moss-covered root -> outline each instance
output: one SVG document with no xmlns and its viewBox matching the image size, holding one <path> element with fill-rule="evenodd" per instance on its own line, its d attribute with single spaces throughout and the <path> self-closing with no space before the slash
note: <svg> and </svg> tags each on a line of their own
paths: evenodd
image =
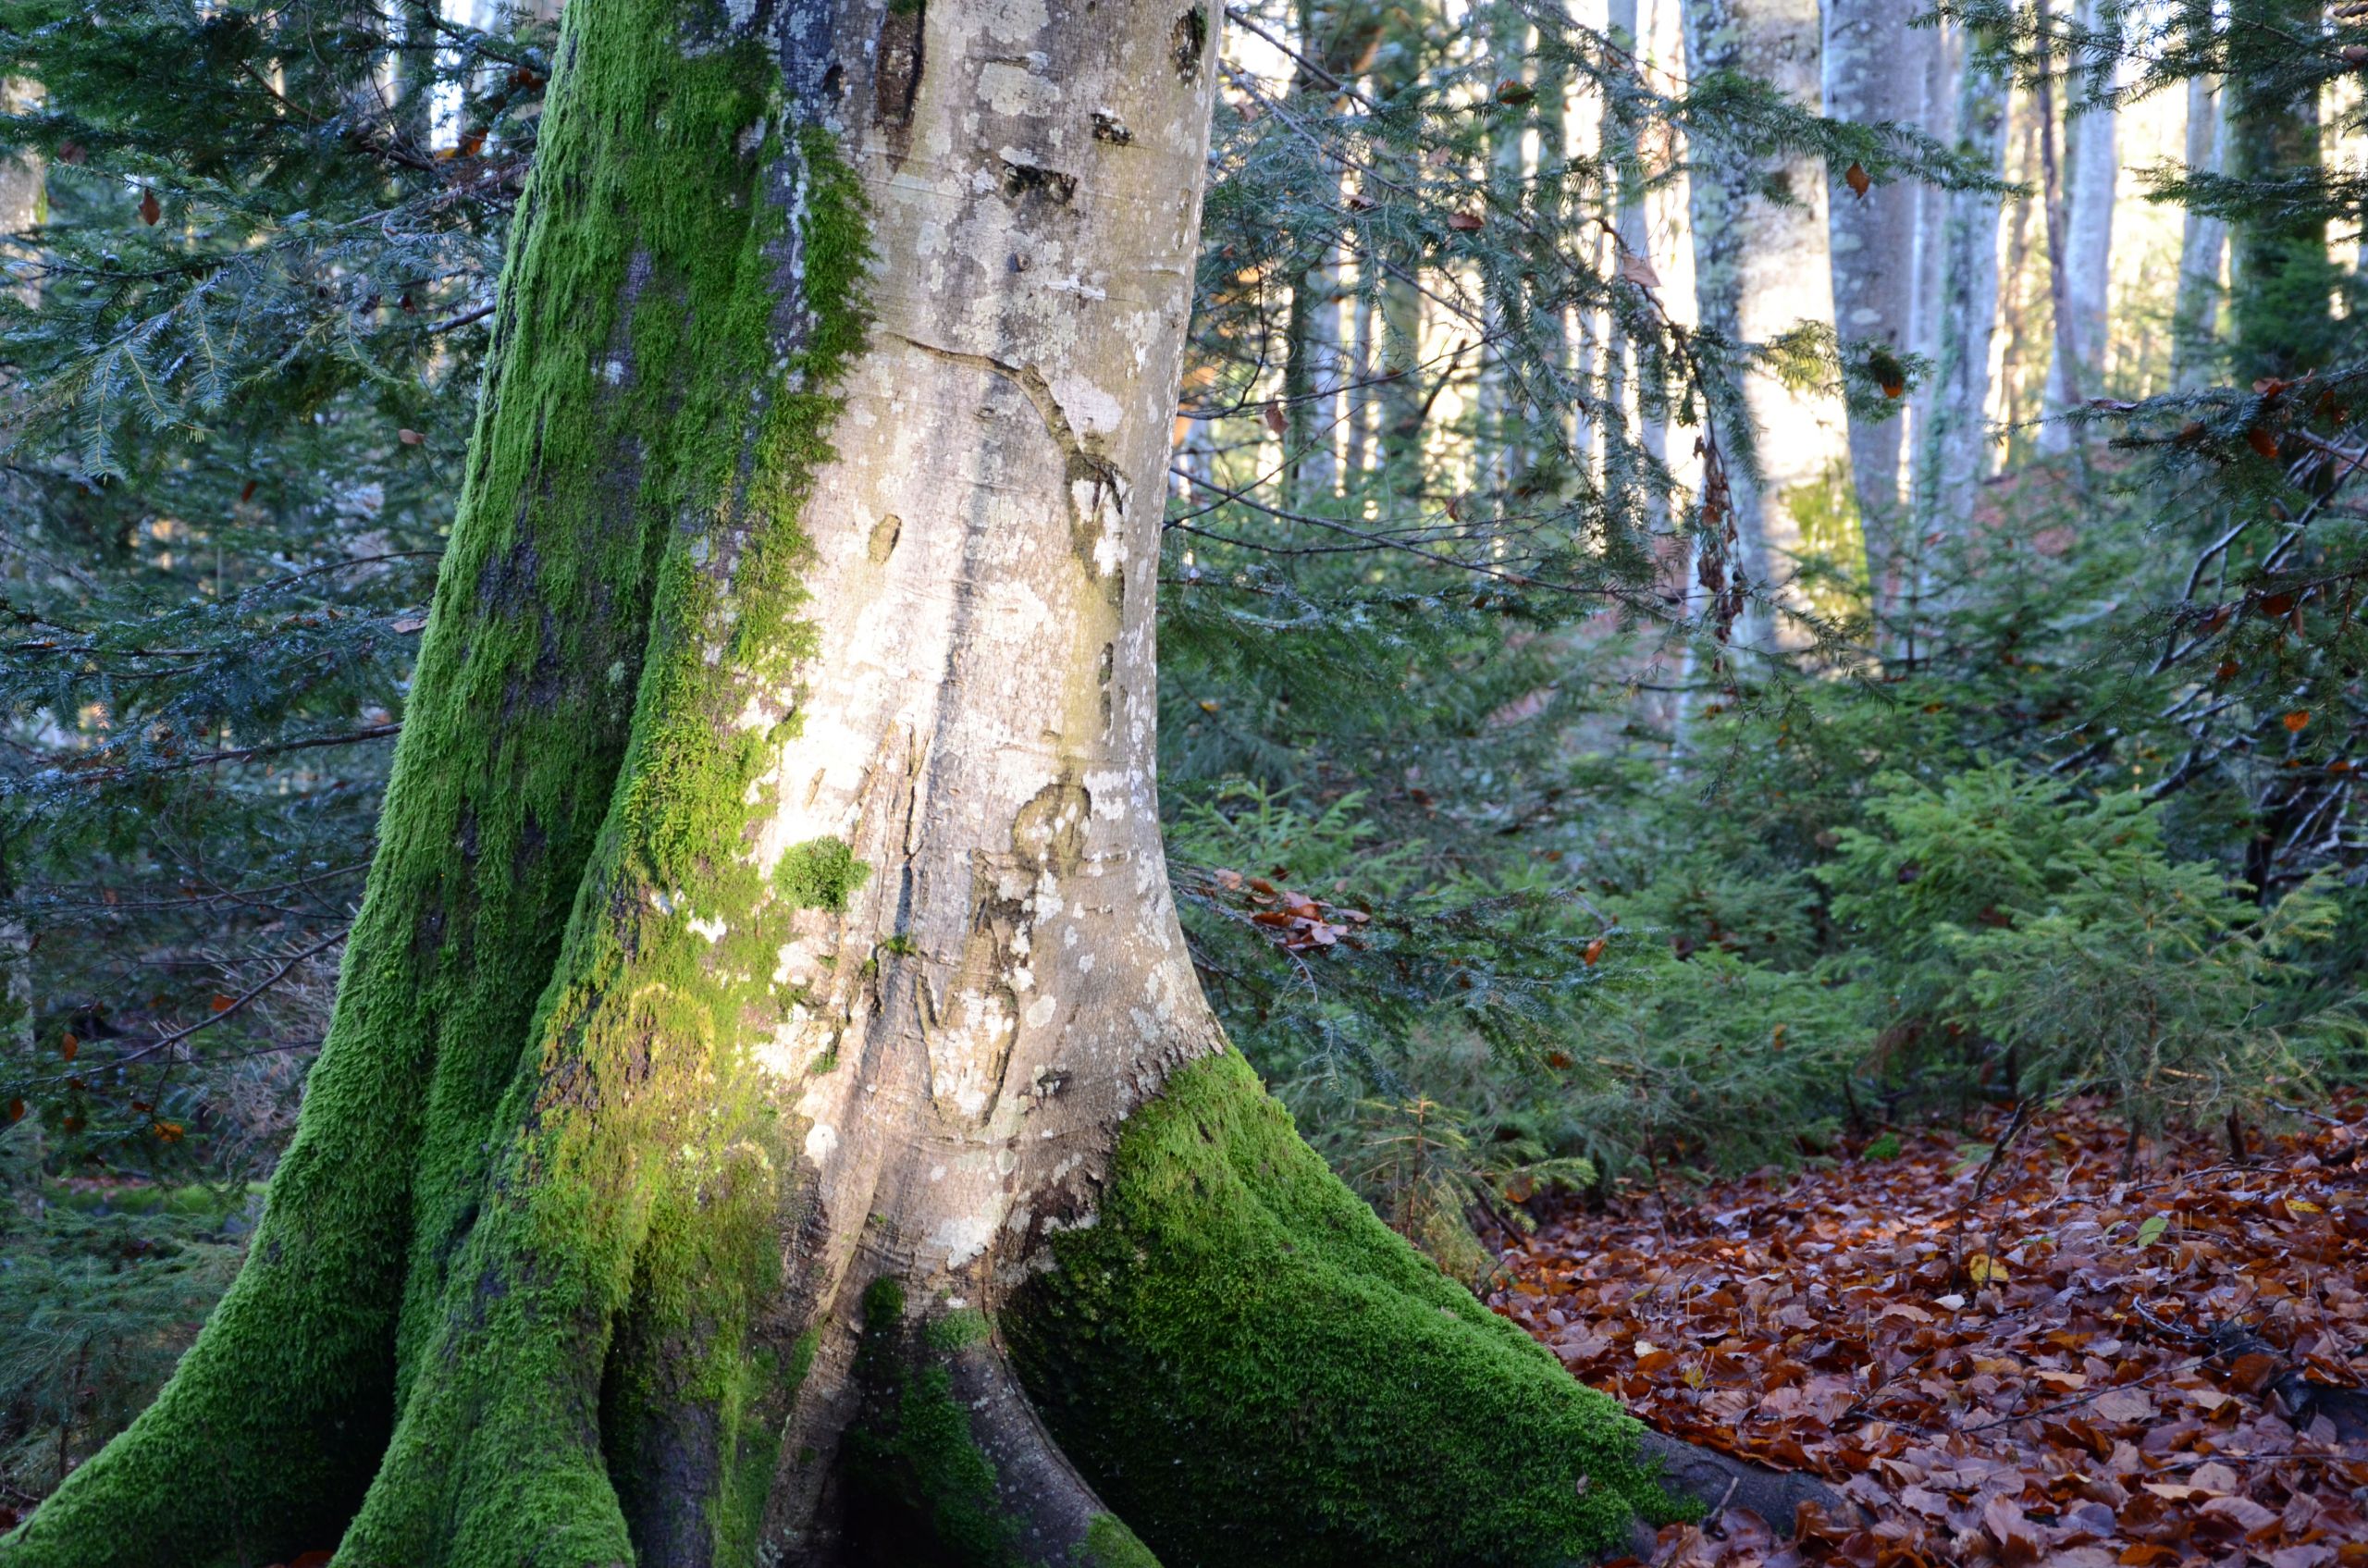
<svg viewBox="0 0 2368 1568">
<path fill-rule="evenodd" d="M 911 1568 L 923 1563 L 953 1568 L 1160 1568 L 1154 1555 L 1102 1502 L 1049 1437 L 993 1340 L 987 1319 L 974 1308 L 938 1303 L 908 1317 L 906 1293 L 894 1278 L 882 1278 L 865 1294 L 865 1334 L 856 1367 L 861 1412 L 841 1447 L 841 1526 L 861 1568 Z"/>
<path fill-rule="evenodd" d="M 1631 1541 L 1635 1518 L 1662 1521 L 1684 1512 L 1659 1489 L 1640 1445 L 1644 1430 L 1610 1399 L 1576 1384 L 1551 1354 L 1486 1310 L 1378 1221 L 1303 1142 L 1241 1057 L 1229 1052 L 1186 1066 L 1123 1126 L 1107 1198 L 1095 1222 L 1054 1240 L 1055 1266 L 1021 1290 L 1001 1321 L 1021 1377 L 1054 1434 L 1101 1495 L 1172 1568 L 1466 1565 L 1509 1568 L 1589 1561 Z"/>
</svg>

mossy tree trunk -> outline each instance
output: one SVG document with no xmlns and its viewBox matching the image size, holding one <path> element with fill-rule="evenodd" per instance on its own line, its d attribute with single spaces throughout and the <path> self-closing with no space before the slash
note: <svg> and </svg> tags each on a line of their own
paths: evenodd
<svg viewBox="0 0 2368 1568">
<path fill-rule="evenodd" d="M 156 1404 L 0 1547 L 5 1568 L 263 1563 L 333 1544 L 345 1568 L 954 1562 L 1000 1564 L 1552 1563 L 1613 1547 L 1662 1498 L 1637 1427 L 1408 1249 L 1333 1179 L 1218 1034 L 1170 908 L 1153 784 L 1156 548 L 1216 63 L 1213 1 L 964 5 L 946 0 L 572 0 L 537 169 L 516 227 L 473 457 L 331 1032 L 243 1274 Z"/>
</svg>

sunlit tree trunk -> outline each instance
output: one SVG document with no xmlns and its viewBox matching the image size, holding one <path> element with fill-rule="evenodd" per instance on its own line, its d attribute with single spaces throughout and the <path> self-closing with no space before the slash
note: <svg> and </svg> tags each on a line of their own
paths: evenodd
<svg viewBox="0 0 2368 1568">
<path fill-rule="evenodd" d="M 1912 510 L 1913 584 L 1908 607 L 1911 649 L 1921 617 L 1945 611 L 1954 602 L 1961 560 L 1952 547 L 1969 539 L 1980 484 L 1991 472 L 1994 448 L 1987 414 L 1992 343 L 1998 302 L 1997 197 L 1980 191 L 1959 191 L 1937 203 L 1942 227 L 1937 236 L 1938 292 L 1931 321 L 1934 364 L 1927 419 L 1918 432 Z M 1960 44 L 1954 139 L 1957 151 L 1978 168 L 1997 171 L 2003 159 L 2009 84 L 2004 66 L 1981 48 L 1979 38 L 1965 38 Z"/>
<path fill-rule="evenodd" d="M 1407 1247 L 1327 1171 L 1222 1037 L 1202 998 L 1171 907 L 1153 783 L 1158 537 L 1215 81 L 1215 6 L 767 5 L 738 0 L 572 0 L 534 179 L 513 228 L 478 428 L 331 1029 L 242 1274 L 156 1403 L 0 1546 L 4 1568 L 273 1562 L 335 1542 L 339 1568 L 714 1568 L 827 1562 L 1119 1565 L 1561 1564 L 1626 1542 L 1635 1512 L 1665 1509 L 1638 1426 Z M 1682 1485 L 1789 1520 L 1794 1494 L 1662 1445 Z"/>
<path fill-rule="evenodd" d="M 2189 207 L 2185 211 L 2172 332 L 2172 383 L 2175 390 L 2192 391 L 2209 383 L 2214 371 L 2227 237 L 2225 221 Z M 2184 160 L 2189 171 L 2219 173 L 2223 158 L 2217 80 L 2199 74 L 2187 82 Z"/>
<path fill-rule="evenodd" d="M 1766 172 L 1757 149 L 1720 146 L 1696 148 L 1690 190 L 1698 321 L 1703 328 L 1738 343 L 1764 342 L 1801 321 L 1831 321 L 1832 303 L 1822 169 L 1807 160 L 1791 160 L 1778 170 L 1795 200 L 1780 204 L 1758 191 Z M 1770 376 L 1754 372 L 1743 383 L 1744 419 L 1719 432 L 1729 462 L 1741 567 L 1752 593 L 1736 636 L 1747 648 L 1798 646 L 1806 639 L 1797 614 L 1805 603 L 1794 583 L 1802 539 L 1788 497 L 1799 487 L 1825 485 L 1844 451 L 1844 415 L 1837 401 L 1788 389 Z M 1729 69 L 1757 77 L 1807 105 L 1819 100 L 1819 19 L 1815 0 L 1684 0 L 1683 16 L 1687 70 L 1695 78 Z"/>
<path fill-rule="evenodd" d="M 1834 320 L 1839 335 L 1903 356 L 1911 346 L 1918 185 L 1907 181 L 1871 189 L 1860 197 L 1838 178 L 1827 190 Z M 1850 122 L 1914 121 L 1921 111 L 1926 58 L 1935 32 L 1908 26 L 1914 11 L 1891 0 L 1830 0 L 1825 8 L 1822 61 L 1825 114 Z M 1897 595 L 1893 562 L 1902 518 L 1901 456 L 1905 424 L 1894 410 L 1890 417 L 1849 416 L 1849 459 L 1860 521 L 1870 611 L 1879 625 Z"/>
<path fill-rule="evenodd" d="M 2056 295 L 2064 313 L 2054 332 L 2045 411 L 2051 416 L 2103 393 L 2103 377 L 2107 360 L 2112 250 L 2118 167 L 2116 112 L 2099 106 L 2078 113 L 2078 89 L 2067 81 L 2061 92 L 2066 106 L 2064 170 L 2064 277 Z M 2078 426 L 2053 416 L 2040 430 L 2039 444 L 2042 452 L 2062 453 L 2070 451 L 2079 434 Z M 2099 0 L 2081 0 L 2074 15 L 2081 27 L 2095 28 Z"/>
</svg>

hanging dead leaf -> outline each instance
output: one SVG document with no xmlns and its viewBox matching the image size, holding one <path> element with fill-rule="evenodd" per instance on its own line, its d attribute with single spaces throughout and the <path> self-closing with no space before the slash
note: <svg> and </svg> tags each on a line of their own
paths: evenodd
<svg viewBox="0 0 2368 1568">
<path fill-rule="evenodd" d="M 1871 179 L 1859 162 L 1854 161 L 1845 171 L 1843 179 L 1856 197 L 1863 200 L 1871 189 Z"/>
<path fill-rule="evenodd" d="M 1631 252 L 1622 255 L 1619 268 L 1619 278 L 1646 290 L 1658 289 L 1660 285 L 1660 280 L 1647 257 L 1639 253 Z"/>
<path fill-rule="evenodd" d="M 2266 460 L 2276 462 L 2279 455 L 2277 438 L 2274 433 L 2263 427 L 2256 426 L 2246 431 L 2246 440 L 2255 452 Z"/>
<path fill-rule="evenodd" d="M 210 1010 L 217 1014 L 228 1010 L 234 1004 L 233 998 L 224 994 L 216 994 L 210 1000 Z"/>
<path fill-rule="evenodd" d="M 2309 724 L 2312 716 L 2308 710 L 2299 710 L 2288 712 L 2283 716 L 2282 723 L 2288 732 L 2298 734 Z"/>
<path fill-rule="evenodd" d="M 6 1105 L 6 1119 L 12 1123 L 22 1119 L 27 1111 L 25 1102 L 20 1098 L 12 1098 Z"/>
<path fill-rule="evenodd" d="M 144 224 L 154 226 L 161 220 L 161 205 L 152 190 L 144 190 L 137 210 Z"/>
<path fill-rule="evenodd" d="M 1270 432 L 1278 436 L 1287 430 L 1288 419 L 1278 401 L 1269 401 L 1262 409 L 1262 422 Z"/>
<path fill-rule="evenodd" d="M 61 1058 L 69 1063 L 77 1059 L 79 1055 L 80 1043 L 79 1037 L 68 1031 L 61 1037 L 59 1047 Z"/>
<path fill-rule="evenodd" d="M 1598 962 L 1606 947 L 1607 939 L 1601 936 L 1591 940 L 1583 952 L 1583 961 L 1586 967 L 1593 967 Z"/>
<path fill-rule="evenodd" d="M 1499 80 L 1495 89 L 1495 96 L 1498 103 L 1510 106 L 1518 106 L 1533 101 L 1536 95 L 1535 89 L 1516 79 Z"/>
<path fill-rule="evenodd" d="M 1485 225 L 1485 219 L 1476 213 L 1460 211 L 1450 215 L 1446 221 L 1449 228 L 1462 232 L 1472 232 L 1480 230 Z"/>
</svg>

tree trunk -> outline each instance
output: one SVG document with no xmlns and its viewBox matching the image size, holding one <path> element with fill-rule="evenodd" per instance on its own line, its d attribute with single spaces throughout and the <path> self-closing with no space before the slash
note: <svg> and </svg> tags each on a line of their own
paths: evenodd
<svg viewBox="0 0 2368 1568">
<path fill-rule="evenodd" d="M 2216 347 L 2216 320 L 2223 294 L 2222 277 L 2226 247 L 2226 226 L 2223 220 L 2189 207 L 2185 213 L 2172 332 L 2172 388 L 2177 391 L 2196 391 L 2212 380 Z M 2190 172 L 2219 173 L 2222 164 L 2217 81 L 2213 77 L 2199 75 L 2188 80 L 2184 164 Z"/>
<path fill-rule="evenodd" d="M 514 228 L 479 426 L 333 1024 L 244 1271 L 157 1402 L 0 1547 L 5 1568 L 267 1562 L 335 1542 L 340 1568 L 946 1562 L 1107 1564 L 1560 1563 L 1626 1541 L 1636 1511 L 1666 1512 L 1634 1423 L 1411 1251 L 1333 1178 L 1224 1041 L 1198 989 L 1167 893 L 1153 777 L 1157 542 L 1214 87 L 1215 6 L 1005 7 L 744 0 L 574 0 L 568 7 L 539 162 Z"/>
<path fill-rule="evenodd" d="M 1963 562 L 1952 546 L 1969 540 L 1980 487 L 1990 472 L 1993 448 L 1987 413 L 1992 339 L 1996 326 L 1998 286 L 1995 196 L 1977 191 L 1952 193 L 1940 204 L 1943 226 L 1939 241 L 1940 293 L 1933 315 L 1935 365 L 1928 405 L 1930 416 L 1918 433 L 1914 512 L 1914 587 L 1909 610 L 1908 648 L 1914 653 L 1923 617 L 1947 612 L 1955 600 Z M 1990 56 L 1976 37 L 1962 40 L 1955 136 L 1955 148 L 1979 167 L 1996 172 L 2003 159 L 2008 86 L 2004 62 Z"/>
<path fill-rule="evenodd" d="M 1829 228 L 1834 319 L 1839 335 L 1900 355 L 1911 348 L 1918 183 L 1902 182 L 1872 189 L 1861 197 L 1838 179 L 1828 188 Z M 1828 0 L 1822 54 L 1824 114 L 1849 122 L 1913 121 L 1921 112 L 1926 55 L 1935 35 L 1931 31 L 1909 27 L 1913 9 L 1886 0 Z M 1904 424 L 1895 412 L 1883 418 L 1848 415 L 1848 451 L 1863 544 L 1870 613 L 1880 626 L 1897 593 L 1893 558 L 1902 521 L 1901 458 Z"/>
<path fill-rule="evenodd" d="M 2054 295 L 2064 312 L 2055 324 L 2045 409 L 2051 419 L 2039 429 L 2039 448 L 2043 453 L 2067 454 L 2079 439 L 2080 426 L 2056 416 L 2090 399 L 2104 395 L 2103 377 L 2106 362 L 2114 210 L 2117 180 L 2116 111 L 2097 105 L 2077 113 L 2068 79 L 2065 85 L 2066 153 L 2064 171 L 2063 279 Z M 2074 14 L 2081 29 L 2098 26 L 2098 0 L 2080 0 Z"/>
<path fill-rule="evenodd" d="M 1764 342 L 1802 321 L 1831 321 L 1832 302 L 1821 171 L 1811 159 L 1791 158 L 1777 174 L 1796 200 L 1780 204 L 1758 191 L 1765 175 L 1757 150 L 1716 145 L 1696 149 L 1690 186 L 1698 322 L 1704 329 L 1737 345 Z M 1759 650 L 1804 646 L 1806 599 L 1794 584 L 1802 537 L 1787 495 L 1800 487 L 1827 484 L 1842 451 L 1844 414 L 1834 400 L 1788 389 L 1772 376 L 1754 371 L 1743 378 L 1740 418 L 1729 417 L 1720 428 L 1738 535 L 1739 563 L 1750 593 L 1737 641 Z M 1697 80 L 1722 69 L 1756 77 L 1806 104 L 1820 98 L 1819 15 L 1814 0 L 1684 0 L 1683 19 L 1688 74 Z"/>
</svg>

